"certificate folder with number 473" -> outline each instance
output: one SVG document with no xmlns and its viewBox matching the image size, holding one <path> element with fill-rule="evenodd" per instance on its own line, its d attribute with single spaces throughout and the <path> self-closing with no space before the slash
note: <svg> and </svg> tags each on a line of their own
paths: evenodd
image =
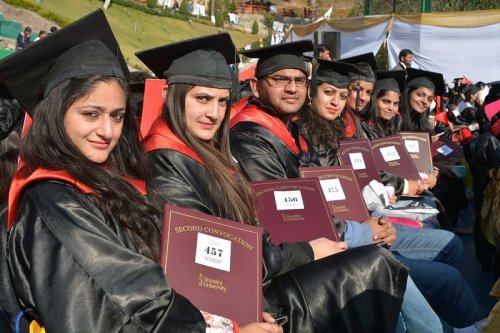
<svg viewBox="0 0 500 333">
<path fill-rule="evenodd" d="M 237 321 L 241 325 L 262 321 L 262 228 L 247 225 L 167 204 L 164 210 L 160 263 L 163 268 L 169 283 L 176 291 L 187 298 L 199 309 Z"/>
</svg>

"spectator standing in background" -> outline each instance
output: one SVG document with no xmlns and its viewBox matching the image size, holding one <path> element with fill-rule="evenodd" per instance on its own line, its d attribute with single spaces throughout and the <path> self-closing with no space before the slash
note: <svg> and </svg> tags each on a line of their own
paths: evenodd
<svg viewBox="0 0 500 333">
<path fill-rule="evenodd" d="M 407 49 L 402 49 L 399 54 L 399 63 L 394 67 L 390 70 L 407 70 L 407 68 L 411 67 L 413 59 L 413 53 L 411 50 Z"/>
<path fill-rule="evenodd" d="M 44 30 L 40 30 L 40 31 L 36 39 L 34 40 L 35 42 L 46 37 L 47 36 L 47 32 Z"/>
<path fill-rule="evenodd" d="M 320 44 L 316 46 L 317 57 L 318 59 L 327 60 L 332 60 L 330 55 L 330 51 L 329 47 L 325 44 Z"/>
<path fill-rule="evenodd" d="M 17 38 L 16 47 L 16 51 L 23 49 L 26 46 L 31 43 L 30 36 L 32 32 L 32 29 L 29 27 L 25 27 L 24 31 L 22 33 L 20 32 Z"/>
</svg>

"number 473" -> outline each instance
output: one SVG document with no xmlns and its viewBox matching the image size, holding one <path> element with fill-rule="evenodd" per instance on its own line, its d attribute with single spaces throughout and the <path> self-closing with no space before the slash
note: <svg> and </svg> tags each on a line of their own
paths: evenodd
<svg viewBox="0 0 500 333">
<path fill-rule="evenodd" d="M 221 257 L 222 255 L 223 250 L 222 249 L 218 249 L 214 247 L 206 247 L 206 250 L 205 248 L 204 252 L 209 255 Z"/>
</svg>

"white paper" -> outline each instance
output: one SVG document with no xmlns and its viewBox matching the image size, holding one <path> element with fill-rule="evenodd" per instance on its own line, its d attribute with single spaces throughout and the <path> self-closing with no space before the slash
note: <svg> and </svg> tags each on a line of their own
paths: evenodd
<svg viewBox="0 0 500 333">
<path fill-rule="evenodd" d="M 453 148 L 452 150 L 449 146 L 446 145 L 444 145 L 437 149 L 438 152 L 445 156 L 446 156 L 453 152 Z"/>
<path fill-rule="evenodd" d="M 274 191 L 274 194 L 277 210 L 289 210 L 304 209 L 303 201 L 300 190 L 295 190 L 291 191 Z"/>
<path fill-rule="evenodd" d="M 408 152 L 411 153 L 419 153 L 419 142 L 416 140 L 404 140 L 405 146 Z"/>
<path fill-rule="evenodd" d="M 231 241 L 201 233 L 197 233 L 197 238 L 195 263 L 225 271 L 230 272 L 231 252 Z"/>
<path fill-rule="evenodd" d="M 345 200 L 346 198 L 342 187 L 339 179 L 323 179 L 325 180 L 320 180 L 320 184 L 322 188 L 325 198 L 327 202 L 334 201 Z"/>
<path fill-rule="evenodd" d="M 349 156 L 353 170 L 359 170 L 366 169 L 366 166 L 363 158 L 362 153 L 349 153 Z"/>
<path fill-rule="evenodd" d="M 400 157 L 395 147 L 396 146 L 390 146 L 386 147 L 380 148 L 380 151 L 385 162 L 389 162 L 397 160 L 401 159 L 400 158 Z"/>
</svg>

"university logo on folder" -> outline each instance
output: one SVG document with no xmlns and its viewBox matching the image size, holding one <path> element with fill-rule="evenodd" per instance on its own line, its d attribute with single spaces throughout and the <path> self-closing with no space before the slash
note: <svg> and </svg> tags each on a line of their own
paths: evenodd
<svg viewBox="0 0 500 333">
<path fill-rule="evenodd" d="M 172 288 L 187 298 L 198 308 L 205 311 L 235 320 L 241 325 L 262 321 L 263 288 L 262 283 L 262 228 L 243 224 L 167 204 L 164 210 L 160 263 Z"/>
<path fill-rule="evenodd" d="M 412 159 L 419 173 L 430 174 L 433 170 L 433 165 L 430 142 L 430 135 L 426 132 L 400 132 L 399 134 L 403 140 L 407 151 Z"/>
<path fill-rule="evenodd" d="M 378 170 L 386 171 L 406 179 L 415 180 L 421 179 L 418 171 L 403 142 L 402 138 L 398 135 L 397 135 L 373 139 L 371 143 L 375 164 Z"/>
<path fill-rule="evenodd" d="M 328 167 L 309 167 L 299 168 L 300 173 L 302 178 L 313 177 L 318 179 L 331 214 L 335 217 L 346 220 L 350 220 L 363 221 L 370 216 L 360 190 L 355 173 L 350 166 L 332 166 Z"/>
<path fill-rule="evenodd" d="M 339 142 L 338 156 L 341 165 L 347 166 L 351 166 L 357 177 L 360 188 L 361 190 L 373 180 L 381 181 L 372 153 L 372 148 L 368 140 L 349 140 Z"/>
<path fill-rule="evenodd" d="M 256 181 L 251 183 L 257 198 L 257 216 L 260 222 L 269 232 L 274 243 L 308 241 L 323 237 L 329 238 L 334 241 L 339 241 L 339 234 L 332 220 L 332 218 L 325 201 L 318 179 L 314 178 L 308 178 L 306 179 L 288 179 L 264 181 Z"/>
</svg>

